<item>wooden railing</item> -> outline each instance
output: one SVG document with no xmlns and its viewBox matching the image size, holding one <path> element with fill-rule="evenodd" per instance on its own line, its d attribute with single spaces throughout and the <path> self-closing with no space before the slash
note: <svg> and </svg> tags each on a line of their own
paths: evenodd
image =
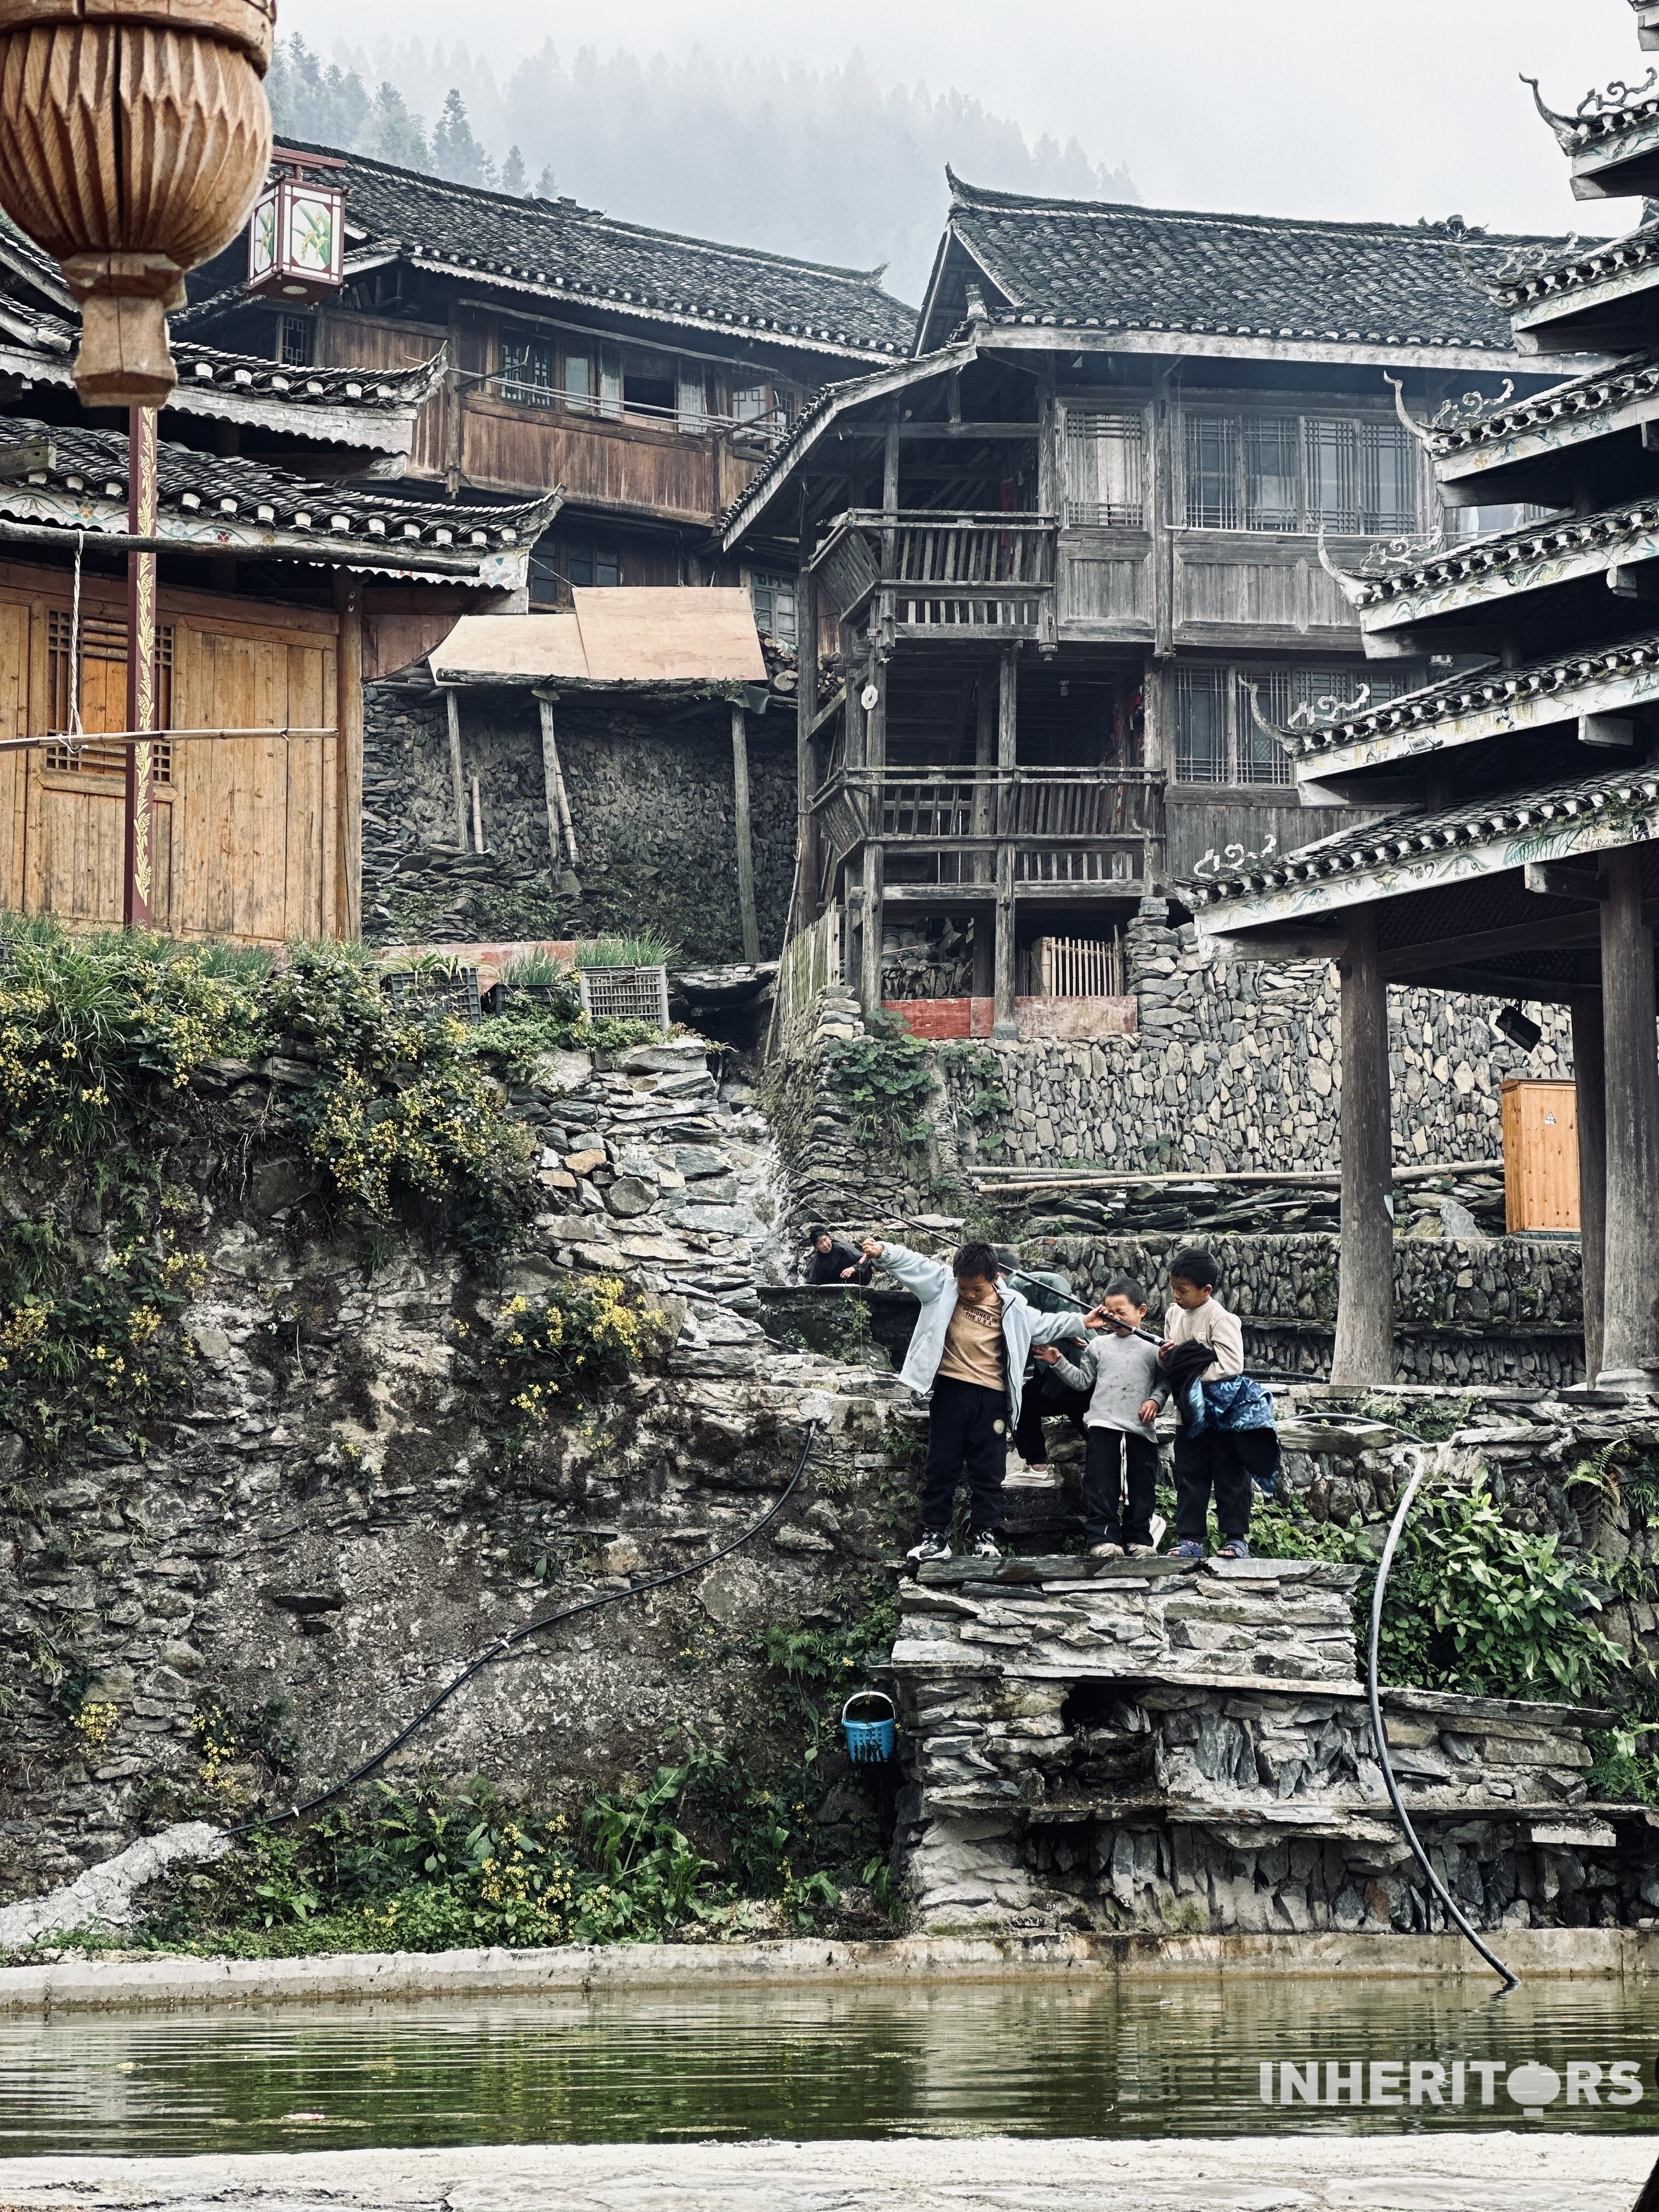
<svg viewBox="0 0 1659 2212">
<path fill-rule="evenodd" d="M 851 510 L 836 518 L 808 567 L 819 575 L 842 619 L 852 619 L 878 591 L 891 603 L 892 620 L 899 631 L 991 630 L 1008 635 L 1037 633 L 1054 591 L 1057 537 L 1055 518 L 1026 514 Z"/>
<path fill-rule="evenodd" d="M 1018 768 L 1010 770 L 882 769 L 839 770 L 821 787 L 813 802 L 827 840 L 843 854 L 872 838 L 896 844 L 989 848 L 1009 841 L 1031 848 L 1017 857 L 1017 874 L 1030 871 L 1030 880 L 1066 880 L 1037 866 L 1046 847 L 1086 848 L 1161 840 L 1164 835 L 1163 781 L 1146 771 Z M 1077 880 L 1103 879 L 1093 870 Z"/>
</svg>

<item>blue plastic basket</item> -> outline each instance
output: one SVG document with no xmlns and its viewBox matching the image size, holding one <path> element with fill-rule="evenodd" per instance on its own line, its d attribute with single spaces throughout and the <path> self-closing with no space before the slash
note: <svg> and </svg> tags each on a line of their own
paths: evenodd
<svg viewBox="0 0 1659 2212">
<path fill-rule="evenodd" d="M 890 1698 L 884 1692 L 867 1690 L 854 1693 L 843 1707 L 842 1720 L 850 1759 L 855 1762 L 881 1762 L 893 1757 L 896 1735 L 896 1710 Z M 873 1704 L 878 1700 L 888 1708 L 885 1717 L 875 1718 L 848 1718 L 852 1707 Z"/>
</svg>

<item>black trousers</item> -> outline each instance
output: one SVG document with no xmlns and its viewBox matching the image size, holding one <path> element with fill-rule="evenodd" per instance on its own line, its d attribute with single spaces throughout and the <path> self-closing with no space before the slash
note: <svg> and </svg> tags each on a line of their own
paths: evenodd
<svg viewBox="0 0 1659 2212">
<path fill-rule="evenodd" d="M 1194 1433 L 1178 1430 L 1173 1446 L 1178 1540 L 1205 1541 L 1207 1510 L 1212 1491 L 1221 1538 L 1246 1537 L 1250 1523 L 1252 1476 L 1269 1474 L 1279 1463 L 1278 1434 L 1272 1429 L 1231 1432 L 1207 1427 Z"/>
<path fill-rule="evenodd" d="M 1084 1430 L 1083 1416 L 1091 1401 L 1091 1392 L 1060 1388 L 1051 1395 L 1042 1388 L 1043 1370 L 1040 1368 L 1026 1382 L 1023 1394 L 1020 1416 L 1013 1434 L 1013 1445 L 1030 1466 L 1044 1466 L 1048 1459 L 1042 1424 L 1046 1418 L 1063 1418 L 1080 1434 Z"/>
<path fill-rule="evenodd" d="M 1091 1546 L 1104 1541 L 1125 1544 L 1150 1542 L 1159 1455 L 1154 1441 L 1109 1427 L 1090 1426 L 1086 1432 L 1084 1503 L 1086 1541 Z"/>
<path fill-rule="evenodd" d="M 963 1483 L 969 1491 L 971 1530 L 975 1537 L 996 1528 L 1000 1523 L 1007 1442 L 1007 1401 L 1005 1394 L 946 1377 L 935 1382 L 932 1401 L 922 1499 L 924 1527 L 940 1534 L 949 1528 L 956 1490 Z"/>
</svg>

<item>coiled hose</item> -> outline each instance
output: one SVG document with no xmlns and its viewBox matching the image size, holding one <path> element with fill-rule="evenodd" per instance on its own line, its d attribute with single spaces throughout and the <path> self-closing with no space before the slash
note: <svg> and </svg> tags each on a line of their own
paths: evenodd
<svg viewBox="0 0 1659 2212">
<path fill-rule="evenodd" d="M 371 1775 L 418 1732 L 466 1682 L 527 1639 L 574 1618 L 611 1604 L 641 1597 L 709 1569 L 747 1545 L 781 1514 L 806 1472 L 822 1422 L 813 1418 L 804 1425 L 800 1452 L 787 1486 L 766 1512 L 738 1536 L 711 1555 L 623 1590 L 610 1591 L 522 1626 L 501 1636 L 454 1676 L 397 1735 L 345 1777 L 313 1796 L 282 1811 L 263 1814 L 227 1831 L 231 1837 L 303 1817 L 335 1799 Z"/>
</svg>

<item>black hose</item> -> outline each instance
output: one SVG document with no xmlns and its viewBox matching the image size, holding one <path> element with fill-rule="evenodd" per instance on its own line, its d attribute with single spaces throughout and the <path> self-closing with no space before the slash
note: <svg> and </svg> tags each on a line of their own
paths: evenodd
<svg viewBox="0 0 1659 2212">
<path fill-rule="evenodd" d="M 711 1555 L 623 1590 L 610 1591 L 522 1626 L 504 1635 L 448 1682 L 392 1739 L 346 1777 L 314 1796 L 281 1812 L 264 1814 L 225 1832 L 231 1837 L 302 1817 L 326 1804 L 371 1775 L 410 1740 L 469 1680 L 527 1638 L 575 1617 L 611 1604 L 642 1596 L 707 1570 L 748 1544 L 782 1512 L 806 1471 L 821 1423 L 816 1419 L 805 1422 L 800 1453 L 787 1486 L 768 1510 L 737 1538 Z"/>
<path fill-rule="evenodd" d="M 1368 1650 L 1368 1695 L 1376 1748 L 1390 1802 L 1401 1828 L 1433 1893 L 1439 1898 L 1449 1917 L 1483 1959 L 1502 1979 L 1505 1987 L 1497 1994 L 1503 1996 L 1519 1985 L 1519 1979 L 1482 1941 L 1437 1873 L 1407 1814 L 1391 1764 L 1381 1708 L 1379 1681 L 1379 1650 L 1382 1614 L 1389 1571 L 1413 1500 L 1425 1473 L 1424 1439 L 1412 1436 L 1411 1440 L 1418 1448 L 1415 1467 L 1400 1498 L 1380 1560 L 1372 1601 Z"/>
</svg>

